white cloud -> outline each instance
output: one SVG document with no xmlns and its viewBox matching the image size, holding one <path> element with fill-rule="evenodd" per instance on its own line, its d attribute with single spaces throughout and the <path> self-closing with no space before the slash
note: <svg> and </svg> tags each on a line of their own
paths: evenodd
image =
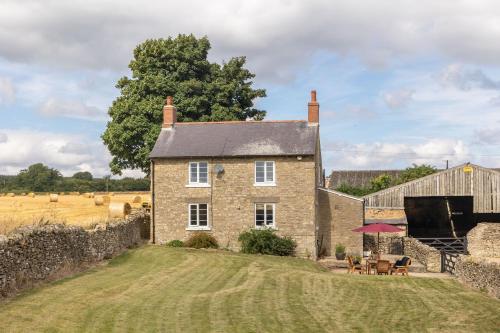
<svg viewBox="0 0 500 333">
<path fill-rule="evenodd" d="M 61 116 L 71 118 L 90 120 L 100 121 L 108 119 L 106 113 L 94 106 L 90 106 L 82 102 L 78 101 L 64 100 L 51 98 L 46 101 L 43 104 L 39 109 L 39 111 L 42 115 L 49 116 Z"/>
<path fill-rule="evenodd" d="M 500 126 L 496 127 L 490 127 L 478 129 L 474 131 L 474 136 L 477 142 L 481 144 L 494 145 L 500 144 Z"/>
<path fill-rule="evenodd" d="M 108 166 L 111 159 L 111 157 L 106 147 L 99 141 L 92 141 L 85 137 L 78 135 L 59 134 L 55 133 L 29 130 L 0 129 L 0 175 L 5 174 L 16 174 L 21 170 L 27 168 L 29 165 L 40 162 L 57 169 L 65 176 L 70 176 L 79 171 L 90 171 L 95 177 L 100 177 L 111 174 Z M 138 170 L 127 170 L 123 170 L 123 175 L 115 178 L 131 177 L 136 178 L 145 176 L 145 174 Z M 8 139 L 8 140 L 2 141 L 2 138 Z"/>
<path fill-rule="evenodd" d="M 405 143 L 393 143 L 383 142 L 351 144 L 345 143 L 334 143 L 326 144 L 323 148 L 324 155 L 327 155 L 327 164 L 332 166 L 333 169 L 385 169 L 397 167 L 401 168 L 412 164 L 413 163 L 420 164 L 424 163 L 434 165 L 441 166 L 444 160 L 449 160 L 451 164 L 458 164 L 474 159 L 474 154 L 471 154 L 469 148 L 463 141 L 444 138 L 435 138 L 415 144 Z"/>
<path fill-rule="evenodd" d="M 0 78 L 0 105 L 10 104 L 14 102 L 15 100 L 16 93 L 15 92 L 14 86 L 12 82 L 9 78 L 1 77 Z"/>
<path fill-rule="evenodd" d="M 102 143 L 88 140 L 84 137 L 76 135 L 59 134 L 29 130 L 20 130 L 2 129 L 1 132 L 8 136 L 8 140 L 0 144 L 0 174 L 14 174 L 32 164 L 40 162 L 60 170 L 65 175 L 71 175 L 75 172 L 80 171 L 91 171 L 97 176 L 109 173 L 108 163 L 110 159 L 110 155 Z"/>
<path fill-rule="evenodd" d="M 122 178 L 128 177 L 135 178 L 141 178 L 145 177 L 145 175 L 142 171 L 138 170 L 126 169 L 122 171 L 122 175 L 119 177 Z"/>
<path fill-rule="evenodd" d="M 384 100 L 387 106 L 392 109 L 397 109 L 405 107 L 409 102 L 411 102 L 413 94 L 414 94 L 414 90 L 404 89 L 400 89 L 402 90 L 398 90 L 390 92 L 385 92 L 383 95 Z"/>
<path fill-rule="evenodd" d="M 490 78 L 479 69 L 468 69 L 463 64 L 449 64 L 440 74 L 438 78 L 441 84 L 445 86 L 451 86 L 464 91 L 470 90 L 476 88 L 476 89 L 495 90 L 500 90 L 500 81 L 496 81 Z"/>
<path fill-rule="evenodd" d="M 67 143 L 60 147 L 58 151 L 59 152 L 65 154 L 88 155 L 92 153 L 89 145 L 83 143 L 75 142 L 67 142 Z"/>
<path fill-rule="evenodd" d="M 383 0 L 370 2 L 318 0 L 304 1 L 295 0 L 269 1 L 237 1 L 229 0 L 213 2 L 190 0 L 180 2 L 160 1 L 144 3 L 131 0 L 117 2 L 93 1 L 52 2 L 42 5 L 37 1 L 5 0 L 0 5 L 0 54 L 10 61 L 51 64 L 62 67 L 124 69 L 131 58 L 134 46 L 148 38 L 164 37 L 181 33 L 194 33 L 200 36 L 207 35 L 213 43 L 212 58 L 218 60 L 236 55 L 247 55 L 252 66 L 259 75 L 285 80 L 293 76 L 299 65 L 304 63 L 318 50 L 361 59 L 371 66 L 382 66 L 400 57 L 436 54 L 456 61 L 500 65 L 500 31 L 498 23 L 500 4 L 494 0 L 442 1 L 397 1 Z"/>
</svg>

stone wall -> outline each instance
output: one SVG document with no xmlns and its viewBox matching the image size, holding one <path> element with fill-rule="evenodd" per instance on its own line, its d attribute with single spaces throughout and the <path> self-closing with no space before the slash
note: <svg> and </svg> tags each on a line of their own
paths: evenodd
<svg viewBox="0 0 500 333">
<path fill-rule="evenodd" d="M 397 225 L 398 228 L 405 229 L 405 231 L 394 233 L 381 233 L 379 239 L 379 249 L 382 254 L 388 254 L 401 255 L 403 254 L 404 244 L 403 240 L 406 235 L 406 225 Z M 368 251 L 376 252 L 377 248 L 377 234 L 370 233 L 368 234 L 365 233 L 363 239 L 363 247 L 364 251 Z"/>
<path fill-rule="evenodd" d="M 467 233 L 467 249 L 470 255 L 478 257 L 483 257 L 500 258 L 500 223 L 480 223 Z"/>
<path fill-rule="evenodd" d="M 405 237 L 403 241 L 404 243 L 404 254 L 418 261 L 423 264 L 428 272 L 441 272 L 441 253 L 436 249 L 422 243 L 416 239 L 409 237 Z"/>
<path fill-rule="evenodd" d="M 128 248 L 141 243 L 141 234 L 146 234 L 149 223 L 149 216 L 143 213 L 138 213 L 129 217 L 124 221 L 103 225 L 98 225 L 94 230 L 86 230 L 80 227 L 60 225 L 32 226 L 19 228 L 6 236 L 0 235 L 0 295 L 5 296 L 37 283 L 70 274 L 81 269 L 89 264 L 118 255 Z"/>
<path fill-rule="evenodd" d="M 334 191 L 325 189 L 318 189 L 319 215 L 318 219 L 320 251 L 321 255 L 328 256 L 334 255 L 336 245 L 341 244 L 346 246 L 346 253 L 362 255 L 363 241 L 362 234 L 353 232 L 353 229 L 363 226 L 364 202 L 360 199 Z"/>
<path fill-rule="evenodd" d="M 455 265 L 455 274 L 462 283 L 471 287 L 485 291 L 489 294 L 497 298 L 500 298 L 500 264 L 496 262 L 489 262 L 482 259 L 460 254 Z"/>
<path fill-rule="evenodd" d="M 260 158 L 232 158 L 200 159 L 207 162 L 211 172 L 216 164 L 221 164 L 225 171 L 220 175 L 209 172 L 208 187 L 194 187 L 188 186 L 189 159 L 159 159 L 154 161 L 153 184 L 154 188 L 153 225 L 155 243 L 162 244 L 176 239 L 185 240 L 195 232 L 200 232 L 188 226 L 188 203 L 208 203 L 208 230 L 200 231 L 211 233 L 218 241 L 220 246 L 234 250 L 240 250 L 238 239 L 240 233 L 255 227 L 255 203 L 275 203 L 275 226 L 279 235 L 292 237 L 297 243 L 297 255 L 316 258 L 316 232 L 315 228 L 316 210 L 316 164 L 313 156 L 305 156 L 300 160 L 295 157 L 268 157 L 264 160 L 275 161 L 275 186 L 255 186 L 255 161 Z"/>
</svg>

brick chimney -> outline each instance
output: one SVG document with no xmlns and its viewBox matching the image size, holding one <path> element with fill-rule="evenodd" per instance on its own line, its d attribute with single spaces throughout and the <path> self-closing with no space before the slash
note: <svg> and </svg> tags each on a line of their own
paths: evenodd
<svg viewBox="0 0 500 333">
<path fill-rule="evenodd" d="M 165 104 L 163 108 L 163 123 L 162 127 L 165 128 L 172 128 L 177 120 L 177 110 L 173 104 L 173 97 L 169 95 L 165 101 Z"/>
<path fill-rule="evenodd" d="M 308 104 L 308 122 L 311 124 L 319 124 L 319 104 L 316 99 L 316 90 L 312 90 L 311 93 L 311 100 Z"/>
</svg>

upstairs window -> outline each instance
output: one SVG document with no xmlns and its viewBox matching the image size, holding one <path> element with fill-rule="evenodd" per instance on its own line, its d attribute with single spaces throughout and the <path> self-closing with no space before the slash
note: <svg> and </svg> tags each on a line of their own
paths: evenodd
<svg viewBox="0 0 500 333">
<path fill-rule="evenodd" d="M 266 185 L 275 185 L 275 165 L 274 161 L 255 161 L 255 185 L 265 186 Z"/>
<path fill-rule="evenodd" d="M 275 228 L 275 203 L 256 203 L 255 206 L 255 224 L 256 228 L 264 228 L 262 227 Z"/>
<path fill-rule="evenodd" d="M 189 184 L 192 185 L 208 185 L 208 162 L 190 162 L 189 165 Z"/>
<path fill-rule="evenodd" d="M 197 204 L 192 203 L 194 204 L 189 204 L 189 227 L 192 228 L 208 228 L 208 204 L 204 203 L 195 203 Z"/>
</svg>

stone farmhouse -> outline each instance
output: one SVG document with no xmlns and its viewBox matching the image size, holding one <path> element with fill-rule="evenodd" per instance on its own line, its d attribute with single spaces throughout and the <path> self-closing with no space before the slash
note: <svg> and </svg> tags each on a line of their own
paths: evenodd
<svg viewBox="0 0 500 333">
<path fill-rule="evenodd" d="M 163 111 L 164 120 L 161 132 L 151 153 L 152 209 L 151 239 L 154 243 L 163 244 L 174 239 L 185 240 L 194 232 L 209 232 L 216 238 L 221 246 L 234 250 L 239 250 L 238 236 L 241 232 L 254 228 L 274 228 L 278 234 L 292 237 L 297 243 L 297 255 L 313 258 L 323 255 L 330 255 L 336 243 L 341 243 L 346 246 L 348 252 L 362 253 L 362 236 L 350 230 L 363 225 L 364 200 L 324 188 L 324 174 L 321 157 L 319 114 L 319 104 L 316 99 L 316 91 L 311 91 L 311 100 L 308 104 L 308 120 L 276 121 L 242 121 L 177 123 L 177 112 L 171 97 L 167 98 Z"/>
</svg>

